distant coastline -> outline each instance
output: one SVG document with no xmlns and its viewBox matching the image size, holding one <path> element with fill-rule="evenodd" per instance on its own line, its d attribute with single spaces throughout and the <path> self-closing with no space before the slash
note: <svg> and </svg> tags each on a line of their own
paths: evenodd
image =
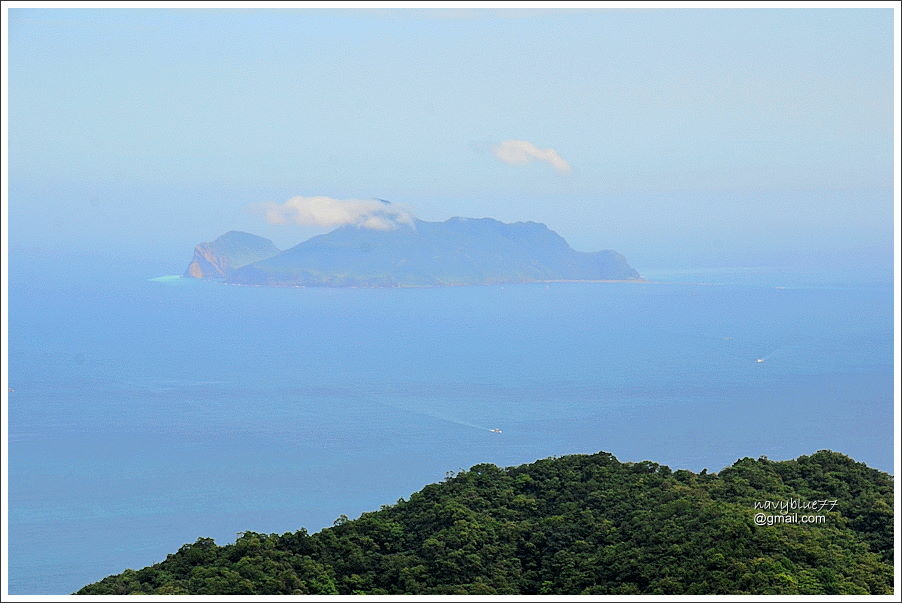
<svg viewBox="0 0 902 603">
<path fill-rule="evenodd" d="M 443 222 L 416 221 L 384 229 L 345 226 L 307 240 L 287 250 L 280 250 L 268 239 L 247 232 L 231 231 L 212 241 L 195 245 L 193 258 L 182 275 L 190 278 L 220 280 L 229 284 L 276 286 L 387 287 L 454 286 L 536 282 L 630 282 L 642 280 L 640 274 L 616 251 L 581 252 L 572 249 L 562 237 L 543 224 L 532 222 L 505 223 L 489 218 L 452 218 Z"/>
<path fill-rule="evenodd" d="M 426 285 L 416 285 L 400 284 L 392 286 L 382 286 L 350 285 L 342 287 L 330 287 L 337 288 L 379 289 L 392 288 L 411 288 L 415 289 L 424 288 L 462 287 L 475 286 L 497 286 L 525 284 L 574 284 L 581 283 L 604 284 L 643 284 L 647 285 L 664 284 L 673 284 L 641 277 L 633 279 L 552 279 L 517 281 L 508 281 L 497 283 L 449 283 Z M 326 285 L 282 284 L 268 284 L 238 283 L 219 280 L 207 279 L 225 285 L 242 287 L 289 288 L 326 288 Z M 147 281 L 163 283 L 172 282 L 184 279 L 189 280 L 203 280 L 183 275 L 163 275 L 156 277 L 148 278 Z M 690 284 L 707 285 L 711 283 L 677 283 L 681 284 Z"/>
<path fill-rule="evenodd" d="M 519 281 L 508 281 L 496 283 L 450 283 L 421 285 L 409 284 L 401 284 L 389 286 L 367 285 L 350 285 L 338 287 L 322 285 L 288 284 L 269 284 L 239 283 L 224 281 L 214 281 L 227 286 L 270 288 L 334 288 L 357 289 L 418 289 L 456 287 L 484 287 L 514 285 L 543 284 L 576 284 L 580 283 L 595 284 L 642 284 L 646 285 L 663 284 L 670 284 L 665 282 L 642 278 L 634 279 L 554 279 Z M 157 277 L 148 279 L 153 282 L 171 282 L 177 279 Z M 178 279 L 186 279 L 199 280 L 182 275 L 176 275 Z M 704 285 L 709 283 L 686 283 Z"/>
</svg>

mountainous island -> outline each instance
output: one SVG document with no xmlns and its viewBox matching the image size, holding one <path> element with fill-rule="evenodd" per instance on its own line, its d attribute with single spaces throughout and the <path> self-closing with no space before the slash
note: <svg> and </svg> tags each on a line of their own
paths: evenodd
<svg viewBox="0 0 902 603">
<path fill-rule="evenodd" d="M 503 223 L 493 219 L 452 218 L 443 222 L 413 221 L 395 228 L 382 230 L 346 225 L 326 234 L 313 237 L 282 252 L 268 239 L 244 232 L 228 232 L 212 242 L 197 245 L 191 262 L 184 273 L 185 277 L 220 280 L 232 284 L 285 286 L 382 287 L 491 284 L 565 280 L 635 280 L 641 278 L 623 256 L 611 250 L 590 253 L 574 251 L 564 239 L 543 224 L 532 222 Z"/>
<path fill-rule="evenodd" d="M 139 570 L 128 570 L 82 588 L 77 594 L 103 595 L 140 594 L 710 594 L 893 594 L 893 477 L 835 452 L 822 451 L 790 461 L 744 458 L 717 473 L 676 470 L 652 462 L 622 463 L 609 453 L 565 456 L 507 468 L 482 463 L 380 509 L 351 520 L 341 515 L 331 527 L 311 535 L 304 530 L 280 535 L 245 532 L 232 544 L 220 546 L 207 537 L 185 545 L 161 562 Z M 785 521 L 794 516 L 823 517 L 823 522 Z"/>
</svg>

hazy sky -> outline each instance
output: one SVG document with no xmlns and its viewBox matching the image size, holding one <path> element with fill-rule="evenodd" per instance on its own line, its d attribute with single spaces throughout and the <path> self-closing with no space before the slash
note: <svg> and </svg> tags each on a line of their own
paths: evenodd
<svg viewBox="0 0 902 603">
<path fill-rule="evenodd" d="M 12 249 L 78 252 L 98 249 L 163 258 L 181 272 L 194 244 L 235 228 L 263 234 L 285 248 L 320 230 L 291 224 L 271 225 L 248 206 L 280 203 L 297 196 L 363 200 L 388 199 L 422 219 L 441 220 L 456 215 L 545 222 L 581 250 L 618 249 L 638 267 L 781 264 L 830 257 L 850 251 L 877 250 L 889 263 L 892 233 L 892 9 L 618 10 L 569 11 L 437 10 L 94 10 L 14 9 L 9 11 L 10 231 Z"/>
</svg>

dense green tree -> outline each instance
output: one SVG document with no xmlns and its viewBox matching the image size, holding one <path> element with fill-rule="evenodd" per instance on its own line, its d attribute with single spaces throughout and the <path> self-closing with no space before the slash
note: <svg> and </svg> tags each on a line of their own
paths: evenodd
<svg viewBox="0 0 902 603">
<path fill-rule="evenodd" d="M 137 571 L 129 570 L 80 589 L 79 594 L 651 594 L 887 594 L 892 592 L 893 516 L 893 478 L 835 452 L 823 451 L 786 462 L 744 458 L 718 473 L 679 471 L 651 462 L 621 463 L 609 453 L 566 456 L 505 469 L 484 463 L 425 487 L 405 500 L 352 520 L 342 514 L 332 527 L 311 535 L 304 530 L 280 535 L 245 532 L 232 544 L 219 547 L 208 537 L 186 545 L 160 563 Z M 824 508 L 797 513 L 824 515 L 824 523 L 756 525 L 756 513 L 777 514 L 781 511 L 756 509 L 755 503 L 791 501 L 816 502 Z"/>
</svg>

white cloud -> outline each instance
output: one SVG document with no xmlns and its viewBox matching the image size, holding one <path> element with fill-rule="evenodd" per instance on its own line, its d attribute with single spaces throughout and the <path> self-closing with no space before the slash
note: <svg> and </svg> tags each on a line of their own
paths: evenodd
<svg viewBox="0 0 902 603">
<path fill-rule="evenodd" d="M 323 196 L 304 197 L 295 196 L 282 203 L 270 202 L 255 204 L 254 208 L 262 212 L 267 222 L 271 224 L 295 224 L 307 226 L 337 227 L 347 225 L 376 230 L 390 230 L 402 225 L 412 225 L 414 217 L 411 213 L 396 205 L 378 200 L 341 200 Z"/>
<path fill-rule="evenodd" d="M 558 172 L 564 174 L 569 174 L 571 170 L 570 164 L 558 154 L 557 150 L 550 148 L 542 150 L 531 142 L 519 140 L 507 140 L 493 147 L 493 152 L 496 158 L 508 164 L 518 164 L 525 163 L 535 160 L 547 162 Z"/>
</svg>

